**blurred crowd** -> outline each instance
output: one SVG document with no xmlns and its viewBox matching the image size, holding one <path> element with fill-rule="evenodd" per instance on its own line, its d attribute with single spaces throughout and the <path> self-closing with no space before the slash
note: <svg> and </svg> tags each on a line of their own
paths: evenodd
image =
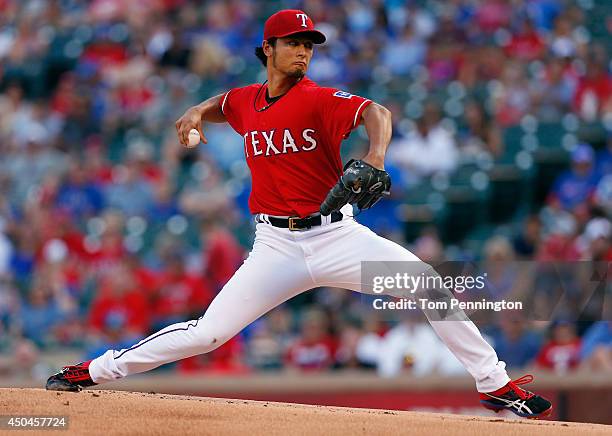
<svg viewBox="0 0 612 436">
<path fill-rule="evenodd" d="M 583 0 L 400 0 L 210 1 L 176 0 L 0 0 L 0 218 L 0 373 L 33 370 L 42 352 L 72 349 L 91 359 L 108 348 L 122 348 L 165 325 L 199 316 L 243 260 L 251 241 L 252 226 L 247 207 L 250 177 L 242 156 L 242 139 L 225 125 L 203 126 L 210 143 L 195 150 L 183 150 L 175 137 L 174 122 L 187 107 L 230 88 L 266 78 L 252 51 L 260 44 L 264 18 L 282 7 L 305 9 L 330 42 L 317 48 L 308 74 L 313 80 L 374 99 L 393 110 L 394 133 L 387 165 L 394 181 L 394 197 L 358 218 L 428 261 L 479 259 L 491 262 L 612 260 L 612 84 L 609 60 L 611 14 L 600 14 L 605 1 Z M 387 377 L 407 370 L 420 374 L 464 371 L 420 318 L 388 321 L 367 307 L 357 294 L 325 288 L 293 299 L 214 352 L 171 365 L 179 371 L 251 371 L 287 368 L 319 370 L 350 367 L 370 368 Z M 426 227 L 415 241 L 406 240 L 401 230 L 408 225 L 393 209 L 413 186 L 440 173 L 451 174 L 467 160 L 498 159 L 507 151 L 503 132 L 533 122 L 601 126 L 605 133 L 557 145 L 571 152 L 569 165 L 551 187 L 545 203 L 506 226 L 507 231 L 490 235 L 477 253 L 461 245 L 447 247 L 435 227 Z M 501 315 L 484 330 L 510 368 L 534 365 L 562 372 L 585 366 L 592 370 L 612 370 L 612 323 L 592 318 L 578 324 L 564 316 L 547 323 Z M 345 152 L 358 155 L 367 143 L 362 131 L 351 136 Z"/>
</svg>

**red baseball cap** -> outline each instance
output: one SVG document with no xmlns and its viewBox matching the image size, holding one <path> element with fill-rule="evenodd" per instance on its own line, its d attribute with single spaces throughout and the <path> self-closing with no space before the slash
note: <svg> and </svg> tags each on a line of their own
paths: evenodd
<svg viewBox="0 0 612 436">
<path fill-rule="evenodd" d="M 326 38 L 324 34 L 314 28 L 314 23 L 303 11 L 299 10 L 287 9 L 289 10 L 282 10 L 274 14 L 267 19 L 264 25 L 264 40 L 268 40 L 271 38 L 279 38 L 298 33 L 309 33 L 314 43 L 321 44 L 325 42 Z"/>
</svg>

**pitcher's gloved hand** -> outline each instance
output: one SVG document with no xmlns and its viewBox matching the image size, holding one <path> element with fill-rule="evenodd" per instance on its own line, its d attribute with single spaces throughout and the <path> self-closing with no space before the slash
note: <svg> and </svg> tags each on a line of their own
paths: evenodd
<svg viewBox="0 0 612 436">
<path fill-rule="evenodd" d="M 383 196 L 390 195 L 391 181 L 389 174 L 384 170 L 380 170 L 361 160 L 355 160 L 351 159 L 344 167 L 344 172 L 337 184 L 331 189 L 323 203 L 321 204 L 320 211 L 323 216 L 327 216 L 333 212 L 338 210 L 346 204 L 357 204 L 358 208 L 362 210 L 370 208 Z"/>
</svg>

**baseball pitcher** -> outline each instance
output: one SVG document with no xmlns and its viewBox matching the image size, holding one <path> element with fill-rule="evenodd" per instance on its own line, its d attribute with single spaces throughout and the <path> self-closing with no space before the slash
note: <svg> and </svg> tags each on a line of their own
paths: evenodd
<svg viewBox="0 0 612 436">
<path fill-rule="evenodd" d="M 150 370 L 164 364 L 214 350 L 258 318 L 285 301 L 312 288 L 324 286 L 345 288 L 360 292 L 371 292 L 361 281 L 361 261 L 392 261 L 421 262 L 415 255 L 401 246 L 379 236 L 352 218 L 352 204 L 366 210 L 391 191 L 391 180 L 384 168 L 385 153 L 391 137 L 391 115 L 387 109 L 372 101 L 345 91 L 319 86 L 306 76 L 315 45 L 326 42 L 324 34 L 317 30 L 308 15 L 299 10 L 283 10 L 271 16 L 265 23 L 263 41 L 255 54 L 267 69 L 267 82 L 229 90 L 187 110 L 176 122 L 178 138 L 187 147 L 190 143 L 190 131 L 196 128 L 203 143 L 207 143 L 202 123 L 228 123 L 244 139 L 244 154 L 252 176 L 252 189 L 248 204 L 257 224 L 252 251 L 200 318 L 171 325 L 126 349 L 108 351 L 91 361 L 65 367 L 47 380 L 46 389 L 74 391 Z M 433 329 L 473 377 L 483 406 L 496 411 L 507 409 L 523 417 L 536 418 L 550 414 L 552 407 L 549 401 L 518 386 L 533 380 L 530 375 L 511 381 L 492 347 L 483 339 L 477 328 L 467 317 L 442 320 L 428 317 Z M 366 155 L 343 166 L 340 155 L 341 142 L 360 124 L 364 125 L 369 139 L 369 150 Z"/>
</svg>

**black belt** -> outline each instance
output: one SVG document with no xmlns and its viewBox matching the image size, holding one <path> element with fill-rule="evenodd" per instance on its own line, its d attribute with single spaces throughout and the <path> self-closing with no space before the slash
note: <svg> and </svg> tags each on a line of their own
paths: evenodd
<svg viewBox="0 0 612 436">
<path fill-rule="evenodd" d="M 275 227 L 286 228 L 293 231 L 310 229 L 312 227 L 321 225 L 321 215 L 319 214 L 303 218 L 296 217 L 282 218 L 267 216 L 266 219 L 262 218 L 260 214 L 256 214 L 256 222 L 261 223 L 268 223 Z M 331 212 L 331 224 L 343 220 L 343 214 L 337 211 Z"/>
</svg>

